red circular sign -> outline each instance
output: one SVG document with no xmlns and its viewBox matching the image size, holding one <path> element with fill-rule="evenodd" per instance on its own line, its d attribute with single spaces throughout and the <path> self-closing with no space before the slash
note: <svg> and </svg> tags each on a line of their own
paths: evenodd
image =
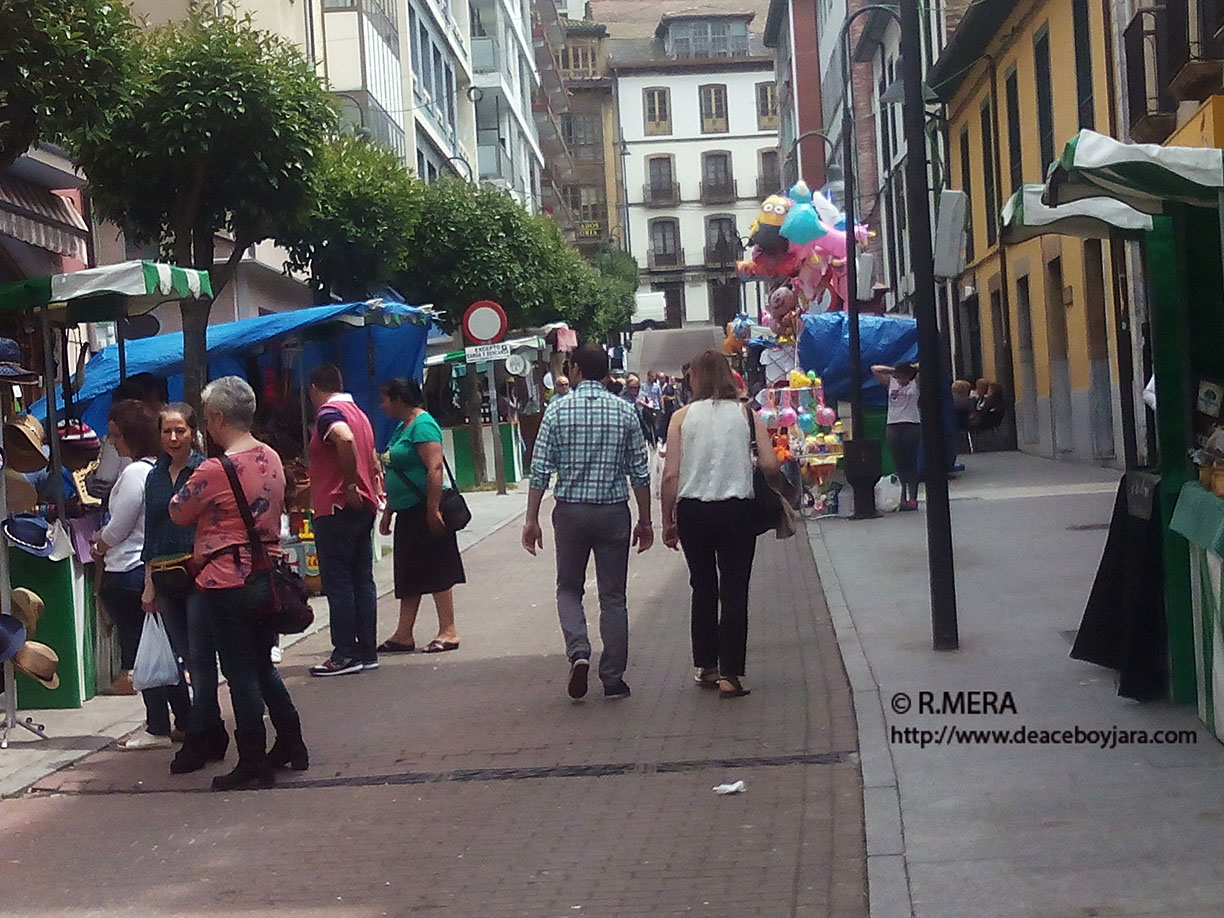
<svg viewBox="0 0 1224 918">
<path fill-rule="evenodd" d="M 470 341 L 480 344 L 496 343 L 504 337 L 508 328 L 508 322 L 505 312 L 499 304 L 490 300 L 481 300 L 473 303 L 465 312 L 462 319 L 462 325 L 465 335 Z"/>
</svg>

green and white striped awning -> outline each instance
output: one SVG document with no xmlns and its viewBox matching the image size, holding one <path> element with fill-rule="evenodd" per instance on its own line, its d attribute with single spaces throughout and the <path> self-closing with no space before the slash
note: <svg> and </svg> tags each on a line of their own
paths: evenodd
<svg viewBox="0 0 1224 918">
<path fill-rule="evenodd" d="M 1127 144 L 1089 130 L 1081 130 L 1066 146 L 1061 158 L 1050 171 L 1043 200 L 1047 205 L 1061 207 L 1072 201 L 1095 197 L 1107 196 L 1148 214 L 1161 214 L 1167 201 L 1216 209 L 1224 189 L 1224 151 L 1213 148 L 1164 147 L 1153 144 Z"/>
<path fill-rule="evenodd" d="M 1024 184 L 1004 205 L 1001 217 L 1001 239 L 1006 244 L 1015 244 L 1046 234 L 1054 234 L 1090 238 L 1107 238 L 1118 235 L 1137 235 L 1152 229 L 1152 217 L 1110 197 L 1092 197 L 1074 201 L 1057 207 L 1049 207 L 1041 201 L 1046 187 L 1038 184 Z"/>
<path fill-rule="evenodd" d="M 68 320 L 76 322 L 112 320 L 122 315 L 139 315 L 151 310 L 163 302 L 195 297 L 211 298 L 213 294 L 208 272 L 148 261 L 130 261 L 66 274 L 41 277 L 0 285 L 0 311 L 25 310 L 43 306 L 63 304 Z"/>
</svg>

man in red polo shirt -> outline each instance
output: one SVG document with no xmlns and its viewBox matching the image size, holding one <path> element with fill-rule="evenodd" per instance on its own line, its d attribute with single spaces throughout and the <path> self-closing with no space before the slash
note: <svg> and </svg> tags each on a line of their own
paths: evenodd
<svg viewBox="0 0 1224 918">
<path fill-rule="evenodd" d="M 324 363 L 311 370 L 309 393 L 317 415 L 309 446 L 310 471 L 315 537 L 322 589 L 328 600 L 333 651 L 327 660 L 309 669 L 313 676 L 343 675 L 377 668 L 376 639 L 377 596 L 373 573 L 373 525 L 382 487 L 371 424 L 365 414 L 345 391 L 339 367 Z"/>
</svg>

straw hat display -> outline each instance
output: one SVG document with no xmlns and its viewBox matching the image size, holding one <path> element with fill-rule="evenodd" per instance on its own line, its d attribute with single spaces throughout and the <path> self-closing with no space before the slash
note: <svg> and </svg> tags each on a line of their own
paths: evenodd
<svg viewBox="0 0 1224 918">
<path fill-rule="evenodd" d="M 37 623 L 45 611 L 45 604 L 42 598 L 31 590 L 21 587 L 13 590 L 11 594 L 12 617 L 16 618 L 25 628 L 28 637 L 35 637 Z"/>
<path fill-rule="evenodd" d="M 33 473 L 47 468 L 49 451 L 44 445 L 45 434 L 42 424 L 35 418 L 27 414 L 5 423 L 2 431 L 7 452 L 7 462 L 10 467 L 21 473 Z"/>
<path fill-rule="evenodd" d="M 26 640 L 13 658 L 14 667 L 34 679 L 48 689 L 54 690 L 61 684 L 57 671 L 59 660 L 58 656 L 52 648 L 39 642 Z"/>
<path fill-rule="evenodd" d="M 8 515 L 23 514 L 33 512 L 38 506 L 38 495 L 35 487 L 25 476 L 13 469 L 7 468 L 3 471 L 6 493 L 6 505 Z"/>
</svg>

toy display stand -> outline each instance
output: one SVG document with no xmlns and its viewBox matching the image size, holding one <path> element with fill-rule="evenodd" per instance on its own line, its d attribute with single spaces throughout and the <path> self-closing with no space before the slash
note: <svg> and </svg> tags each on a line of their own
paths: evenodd
<svg viewBox="0 0 1224 918">
<path fill-rule="evenodd" d="M 802 512 L 811 518 L 838 514 L 838 496 L 844 485 L 839 468 L 844 452 L 844 428 L 834 409 L 826 404 L 821 379 L 814 374 L 795 370 L 790 373 L 787 387 L 765 390 L 765 403 L 759 415 L 772 436 L 772 447 L 780 464 L 791 461 L 797 466 L 803 493 Z"/>
</svg>

